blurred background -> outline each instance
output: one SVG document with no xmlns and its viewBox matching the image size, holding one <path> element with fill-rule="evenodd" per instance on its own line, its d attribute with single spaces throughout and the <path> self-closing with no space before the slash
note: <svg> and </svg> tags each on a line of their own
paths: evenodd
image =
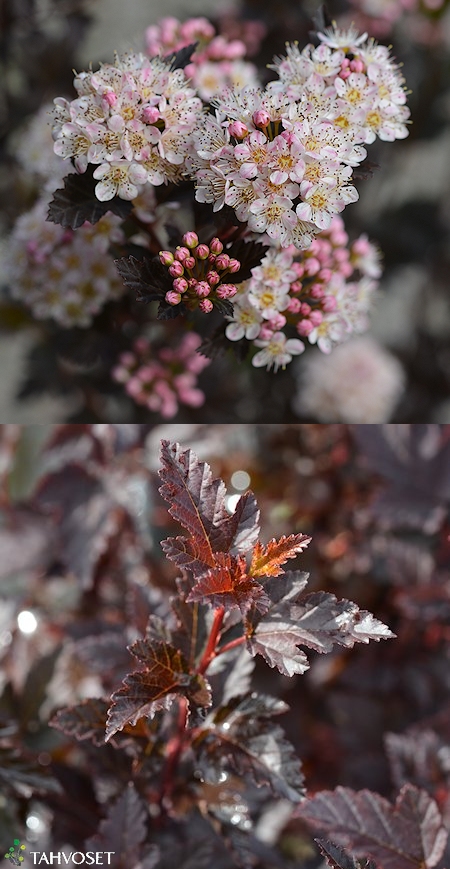
<svg viewBox="0 0 450 869">
<path fill-rule="evenodd" d="M 277 374 L 256 371 L 229 354 L 214 361 L 199 379 L 207 400 L 201 409 L 181 407 L 176 422 L 242 422 L 311 420 L 321 422 L 445 422 L 450 420 L 450 310 L 449 275 L 450 187 L 450 8 L 448 0 L 330 0 L 327 6 L 330 17 L 344 27 L 352 23 L 393 48 L 406 79 L 413 122 L 408 139 L 391 144 L 378 141 L 369 148 L 369 159 L 378 166 L 371 177 L 357 182 L 361 200 L 345 210 L 346 228 L 352 240 L 364 232 L 379 245 L 385 257 L 381 291 L 371 318 L 370 338 L 348 344 L 325 359 L 315 348 Z M 114 49 L 142 49 L 145 29 L 169 14 L 183 20 L 194 15 L 208 15 L 227 36 L 243 37 L 245 21 L 263 24 L 249 57 L 262 71 L 290 38 L 306 45 L 319 4 L 310 1 L 295 3 L 248 0 L 237 7 L 220 0 L 206 4 L 198 0 L 159 0 L 150 4 L 134 0 L 3 0 L 0 42 L 0 195 L 2 206 L 0 229 L 4 249 L 18 216 L 33 205 L 40 181 L 28 173 L 20 152 L 28 122 L 57 95 L 72 95 L 72 69 L 112 60 Z M 109 356 L 101 343 L 107 328 L 104 317 L 85 329 L 56 329 L 52 320 L 38 321 L 4 289 L 0 304 L 0 366 L 0 419 L 27 423 L 67 419 L 75 422 L 128 420 L 135 423 L 158 416 L 121 399 L 119 384 L 111 383 L 111 335 L 108 335 Z M 116 353 L 123 350 L 123 341 L 118 341 Z"/>
</svg>

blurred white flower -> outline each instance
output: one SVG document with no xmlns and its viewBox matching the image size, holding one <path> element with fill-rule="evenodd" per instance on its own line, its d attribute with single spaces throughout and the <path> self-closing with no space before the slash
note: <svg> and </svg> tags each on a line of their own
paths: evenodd
<svg viewBox="0 0 450 869">
<path fill-rule="evenodd" d="M 372 338 L 365 336 L 350 341 L 337 347 L 329 357 L 318 353 L 302 361 L 302 370 L 299 391 L 293 400 L 293 410 L 300 416 L 311 415 L 323 422 L 380 423 L 388 421 L 404 389 L 405 377 L 403 367 L 395 357 Z"/>
</svg>

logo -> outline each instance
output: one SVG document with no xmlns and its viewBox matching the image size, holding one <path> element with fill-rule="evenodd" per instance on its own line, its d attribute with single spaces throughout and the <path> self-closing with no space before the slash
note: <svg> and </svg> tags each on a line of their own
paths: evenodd
<svg viewBox="0 0 450 869">
<path fill-rule="evenodd" d="M 10 862 L 19 867 L 24 860 L 24 857 L 22 852 L 26 849 L 25 845 L 21 843 L 19 839 L 14 839 L 14 845 L 10 847 L 8 852 L 5 854 L 5 858 L 10 860 Z"/>
</svg>

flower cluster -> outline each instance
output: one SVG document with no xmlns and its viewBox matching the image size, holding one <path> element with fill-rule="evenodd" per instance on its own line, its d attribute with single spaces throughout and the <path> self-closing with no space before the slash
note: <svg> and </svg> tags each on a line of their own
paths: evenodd
<svg viewBox="0 0 450 869">
<path fill-rule="evenodd" d="M 132 352 L 123 353 L 112 373 L 115 380 L 125 385 L 126 392 L 139 404 L 144 406 L 166 418 L 172 418 L 177 412 L 179 403 L 194 407 L 200 407 L 205 401 L 204 393 L 197 387 L 197 375 L 210 364 L 210 360 L 196 352 L 201 343 L 201 337 L 192 331 L 184 336 L 177 348 L 164 347 L 156 351 L 151 346 L 149 341 L 142 337 L 135 341 Z"/>
<path fill-rule="evenodd" d="M 2 261 L 3 280 L 9 287 L 12 296 L 29 306 L 37 319 L 54 318 L 62 327 L 89 326 L 93 318 L 106 302 L 123 294 L 124 288 L 113 263 L 107 252 L 110 244 L 124 242 L 120 218 L 110 214 L 103 216 L 94 226 L 86 223 L 75 232 L 46 220 L 48 204 L 45 198 L 39 200 L 31 210 L 19 217 L 9 238 Z"/>
<path fill-rule="evenodd" d="M 258 84 L 257 70 L 253 64 L 244 60 L 247 46 L 239 39 L 228 39 L 222 35 L 218 35 L 212 23 L 203 17 L 192 18 L 182 23 L 174 17 L 165 17 L 156 25 L 149 26 L 146 31 L 146 51 L 151 56 L 159 54 L 166 55 L 171 51 L 177 51 L 183 47 L 194 43 L 198 44 L 190 62 L 184 71 L 203 100 L 208 101 L 227 87 L 240 89 L 246 86 L 254 86 Z"/>
<path fill-rule="evenodd" d="M 75 76 L 74 85 L 79 97 L 69 102 L 61 97 L 55 100 L 53 133 L 55 153 L 65 158 L 73 158 L 78 172 L 84 172 L 89 164 L 98 165 L 93 174 L 98 183 L 95 189 L 97 198 L 104 202 L 116 196 L 130 200 L 135 198 L 144 184 L 160 185 L 169 181 L 178 181 L 182 177 L 192 132 L 201 119 L 203 110 L 201 101 L 189 85 L 183 70 L 171 70 L 170 62 L 161 58 L 148 59 L 144 54 L 131 53 L 116 57 L 115 64 L 103 64 L 97 72 L 83 72 Z"/>
<path fill-rule="evenodd" d="M 232 342 L 246 338 L 262 349 L 253 358 L 253 365 L 277 368 L 284 365 L 306 348 L 301 338 L 317 345 L 322 352 L 329 353 L 334 345 L 347 340 L 352 333 L 361 333 L 368 328 L 368 316 L 378 284 L 377 279 L 381 275 L 380 255 L 376 247 L 363 235 L 348 247 L 348 238 L 341 216 L 334 216 L 330 227 L 314 238 L 308 250 L 300 254 L 294 247 L 284 250 L 275 247 L 269 248 L 260 265 L 252 269 L 252 278 L 240 284 L 234 304 L 234 311 L 226 330 L 226 335 Z M 298 338 L 287 338 L 283 331 L 285 327 L 297 332 Z"/>
<path fill-rule="evenodd" d="M 52 136 L 49 121 L 53 107 L 53 103 L 43 104 L 36 114 L 29 118 L 20 130 L 14 145 L 14 155 L 29 179 L 38 180 L 43 183 L 43 189 L 49 192 L 60 186 L 63 178 L 70 172 L 76 171 L 52 150 Z"/>
<path fill-rule="evenodd" d="M 322 422 L 379 423 L 388 421 L 402 393 L 405 383 L 404 371 L 399 361 L 390 353 L 369 336 L 363 336 L 352 340 L 336 349 L 331 358 L 318 354 L 306 359 L 299 391 L 293 402 L 294 409 L 302 418 L 310 414 Z"/>
<path fill-rule="evenodd" d="M 174 253 L 163 251 L 159 252 L 160 262 L 164 265 L 173 279 L 172 289 L 166 293 L 165 300 L 174 307 L 182 302 L 191 310 L 198 309 L 204 313 L 209 313 L 213 310 L 214 302 L 233 298 L 238 291 L 235 285 L 224 281 L 227 276 L 233 275 L 240 270 L 241 265 L 239 261 L 225 253 L 222 242 L 217 238 L 213 238 L 208 245 L 200 243 L 196 232 L 186 232 L 182 238 L 183 246 L 178 246 Z"/>
<path fill-rule="evenodd" d="M 407 136 L 408 111 L 402 77 L 387 48 L 351 30 L 342 32 L 335 28 L 320 34 L 321 44 L 316 49 L 310 44 L 301 52 L 296 44 L 287 46 L 287 56 L 276 60 L 274 66 L 279 78 L 264 89 L 246 87 L 239 91 L 228 89 L 212 100 L 217 115 L 208 117 L 203 129 L 194 132 L 192 139 L 195 154 L 187 160 L 195 184 L 198 201 L 212 203 L 214 211 L 230 204 L 240 221 L 246 221 L 250 230 L 267 234 L 283 248 L 293 244 L 301 250 L 308 247 L 314 234 L 330 227 L 333 216 L 359 197 L 351 182 L 353 169 L 366 157 L 365 145 L 379 138 L 389 141 Z"/>
</svg>

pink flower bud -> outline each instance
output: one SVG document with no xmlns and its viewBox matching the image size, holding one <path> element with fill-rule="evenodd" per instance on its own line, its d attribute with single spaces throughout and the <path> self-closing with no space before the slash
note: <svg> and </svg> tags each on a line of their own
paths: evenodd
<svg viewBox="0 0 450 869">
<path fill-rule="evenodd" d="M 202 260 L 206 260 L 209 257 L 210 251 L 208 246 L 204 244 L 199 244 L 196 249 L 195 251 L 195 255 L 198 259 Z"/>
<path fill-rule="evenodd" d="M 143 109 L 142 115 L 142 119 L 146 122 L 152 124 L 159 120 L 161 116 L 159 111 L 156 107 L 152 106 L 148 106 Z"/>
<path fill-rule="evenodd" d="M 350 61 L 348 58 L 344 58 L 341 63 L 341 68 L 345 68 L 350 66 Z"/>
<path fill-rule="evenodd" d="M 174 306 L 180 303 L 181 299 L 181 297 L 180 293 L 173 291 L 168 291 L 165 295 L 165 299 L 169 304 Z"/>
<path fill-rule="evenodd" d="M 172 265 L 169 268 L 169 272 L 171 276 L 175 278 L 178 277 L 182 277 L 184 274 L 184 269 L 183 265 L 179 262 L 178 261 L 174 261 Z"/>
<path fill-rule="evenodd" d="M 320 284 L 314 283 L 316 284 L 312 284 L 309 290 L 309 293 L 313 299 L 320 299 L 324 297 L 324 290 L 322 285 Z"/>
<path fill-rule="evenodd" d="M 194 257 L 190 256 L 189 256 L 185 259 L 184 264 L 184 266 L 188 269 L 192 269 L 195 267 L 196 261 Z"/>
<path fill-rule="evenodd" d="M 174 256 L 176 260 L 182 263 L 186 260 L 186 258 L 190 256 L 190 251 L 185 247 L 178 246 L 176 250 Z"/>
<path fill-rule="evenodd" d="M 196 278 L 190 278 L 188 281 L 188 285 L 189 289 L 194 290 L 196 289 L 198 282 Z"/>
<path fill-rule="evenodd" d="M 229 125 L 228 130 L 230 135 L 238 139 L 243 139 L 250 133 L 247 127 L 242 121 L 236 120 Z"/>
<path fill-rule="evenodd" d="M 327 268 L 322 268 L 318 274 L 318 278 L 325 282 L 327 282 L 331 279 L 332 275 L 332 271 L 331 270 Z"/>
<path fill-rule="evenodd" d="M 218 254 L 222 253 L 223 249 L 223 245 L 219 238 L 215 237 L 210 241 L 210 242 L 209 246 L 212 253 L 217 255 Z"/>
<path fill-rule="evenodd" d="M 298 313 L 300 310 L 301 304 L 299 299 L 295 298 L 291 298 L 288 305 L 287 310 L 291 313 Z"/>
<path fill-rule="evenodd" d="M 323 311 L 327 312 L 331 312 L 335 310 L 337 306 L 337 301 L 335 297 L 333 296 L 329 296 L 325 297 L 322 303 L 322 307 Z"/>
<path fill-rule="evenodd" d="M 320 269 L 321 265 L 319 261 L 315 257 L 311 257 L 306 260 L 305 265 L 305 271 L 307 275 L 314 275 L 318 273 Z"/>
<path fill-rule="evenodd" d="M 234 285 L 230 284 L 222 284 L 217 288 L 216 293 L 217 297 L 221 299 L 226 299 L 234 297 L 237 293 L 237 289 Z"/>
<path fill-rule="evenodd" d="M 184 279 L 186 278 L 176 278 L 173 282 L 173 289 L 178 293 L 184 293 L 188 288 L 188 282 Z"/>
<path fill-rule="evenodd" d="M 220 281 L 220 278 L 217 272 L 213 270 L 210 270 L 206 275 L 206 279 L 210 285 L 211 287 L 215 287 Z"/>
<path fill-rule="evenodd" d="M 227 269 L 230 264 L 230 257 L 226 254 L 222 253 L 217 256 L 215 263 L 216 269 L 221 270 Z"/>
<path fill-rule="evenodd" d="M 213 309 L 213 304 L 208 298 L 204 298 L 199 304 L 199 309 L 204 313 L 208 313 L 212 311 Z"/>
<path fill-rule="evenodd" d="M 362 73 L 364 70 L 364 64 L 360 59 L 356 59 L 352 61 L 351 60 L 350 67 L 354 72 L 358 73 Z"/>
<path fill-rule="evenodd" d="M 311 313 L 309 318 L 311 322 L 312 322 L 314 326 L 318 326 L 322 322 L 323 318 L 322 312 L 318 310 L 313 310 Z"/>
<path fill-rule="evenodd" d="M 340 74 L 339 72 L 339 77 L 344 80 L 348 78 L 351 73 L 350 70 L 341 70 Z"/>
<path fill-rule="evenodd" d="M 299 281 L 294 281 L 290 286 L 290 291 L 293 293 L 300 293 L 303 287 L 302 283 Z"/>
<path fill-rule="evenodd" d="M 309 315 L 311 311 L 311 306 L 307 303 L 305 302 L 301 304 L 300 310 L 303 316 L 305 316 L 305 317 Z"/>
<path fill-rule="evenodd" d="M 159 257 L 160 261 L 163 265 L 168 266 L 172 265 L 174 262 L 174 257 L 172 253 L 168 251 L 160 251 L 159 253 Z"/>
<path fill-rule="evenodd" d="M 313 330 L 314 326 L 310 320 L 304 319 L 298 323 L 296 327 L 298 334 L 302 337 L 307 337 Z"/>
<path fill-rule="evenodd" d="M 286 323 L 286 318 L 282 313 L 277 312 L 268 322 L 268 324 L 273 331 L 276 332 L 282 329 Z"/>
<path fill-rule="evenodd" d="M 183 235 L 182 239 L 183 243 L 190 249 L 195 248 L 199 243 L 198 237 L 196 233 L 192 231 L 188 231 Z"/>
<path fill-rule="evenodd" d="M 115 105 L 118 99 L 116 94 L 112 91 L 107 91 L 109 92 L 104 93 L 103 98 L 107 103 L 110 107 L 116 106 Z"/>
<path fill-rule="evenodd" d="M 296 276 L 299 278 L 303 277 L 305 269 L 303 264 L 298 262 L 294 262 L 291 267 L 293 271 L 295 271 Z"/>
<path fill-rule="evenodd" d="M 265 340 L 269 340 L 271 339 L 273 334 L 273 330 L 266 324 L 264 324 L 261 328 L 259 333 L 258 335 L 258 339 Z"/>
<path fill-rule="evenodd" d="M 204 281 L 198 281 L 195 291 L 198 297 L 203 298 L 207 297 L 211 293 L 211 288 L 208 282 Z"/>
<path fill-rule="evenodd" d="M 237 259 L 231 258 L 229 264 L 228 268 L 231 273 L 235 273 L 239 271 L 241 267 L 241 263 Z"/>
<path fill-rule="evenodd" d="M 256 127 L 267 127 L 270 122 L 270 116 L 267 111 L 263 110 L 264 109 L 259 109 L 253 113 L 252 119 Z"/>
</svg>

